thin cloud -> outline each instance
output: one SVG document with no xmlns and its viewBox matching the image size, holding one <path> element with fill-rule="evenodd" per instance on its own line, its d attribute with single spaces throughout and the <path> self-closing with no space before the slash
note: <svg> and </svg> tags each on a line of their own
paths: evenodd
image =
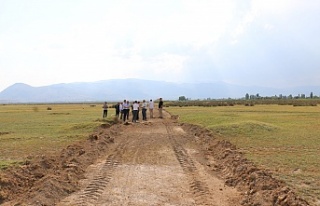
<svg viewBox="0 0 320 206">
<path fill-rule="evenodd" d="M 0 5 L 0 90 L 18 82 L 22 82 L 36 86 L 65 82 L 88 81 L 117 78 L 143 78 L 157 80 L 194 82 L 215 81 L 226 81 L 244 85 L 253 84 L 268 86 L 271 82 L 280 87 L 290 84 L 318 84 L 320 45 L 320 28 L 318 24 L 320 4 L 318 0 L 303 1 L 297 0 L 266 1 L 252 0 L 225 0 L 182 0 L 174 1 L 166 0 L 157 2 L 145 0 L 139 2 L 124 0 L 114 1 L 90 0 L 78 1 L 45 1 L 1 0 Z M 299 77 L 303 70 L 304 77 Z"/>
</svg>

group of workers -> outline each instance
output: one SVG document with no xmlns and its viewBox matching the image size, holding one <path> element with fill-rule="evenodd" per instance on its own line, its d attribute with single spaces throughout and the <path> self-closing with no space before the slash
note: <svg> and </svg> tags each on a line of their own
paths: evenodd
<svg viewBox="0 0 320 206">
<path fill-rule="evenodd" d="M 131 108 L 132 114 L 132 122 L 137 122 L 139 119 L 139 114 L 141 110 L 142 112 L 142 120 L 146 121 L 147 119 L 147 110 L 149 110 L 149 115 L 150 119 L 154 118 L 153 113 L 154 107 L 154 103 L 152 99 L 148 102 L 144 100 L 141 102 L 135 101 L 131 104 L 129 101 L 125 100 L 122 102 L 120 102 L 115 105 L 116 113 L 117 118 L 124 121 L 125 122 L 129 120 L 129 116 L 130 110 Z M 161 97 L 159 100 L 158 106 L 159 112 L 159 118 L 163 118 L 163 111 L 162 113 L 163 105 L 163 101 Z M 108 110 L 108 106 L 106 101 L 102 107 L 103 109 L 103 118 L 107 117 Z"/>
</svg>

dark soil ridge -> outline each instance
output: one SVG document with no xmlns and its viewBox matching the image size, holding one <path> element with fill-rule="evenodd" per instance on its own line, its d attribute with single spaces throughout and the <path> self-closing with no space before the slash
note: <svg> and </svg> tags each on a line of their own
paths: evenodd
<svg viewBox="0 0 320 206">
<path fill-rule="evenodd" d="M 54 205 L 55 203 L 79 189 L 79 180 L 83 179 L 86 168 L 93 163 L 108 149 L 108 145 L 113 143 L 114 139 L 121 130 L 122 125 L 118 124 L 110 126 L 103 124 L 97 131 L 90 135 L 87 140 L 71 145 L 64 149 L 56 156 L 38 156 L 26 161 L 23 166 L 8 169 L 0 173 L 0 204 L 9 205 Z M 294 206 L 304 206 L 310 204 L 301 198 L 283 182 L 275 179 L 270 173 L 260 169 L 248 160 L 229 142 L 216 140 L 211 131 L 191 124 L 179 124 L 188 132 L 194 135 L 206 149 L 207 160 L 214 160 L 208 165 L 210 169 L 220 176 L 225 180 L 226 185 L 233 186 L 244 192 L 243 195 L 242 205 L 271 206 L 269 205 Z"/>
</svg>

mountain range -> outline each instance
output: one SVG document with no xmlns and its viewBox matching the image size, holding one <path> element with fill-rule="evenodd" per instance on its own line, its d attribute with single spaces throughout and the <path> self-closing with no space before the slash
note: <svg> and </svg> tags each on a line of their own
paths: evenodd
<svg viewBox="0 0 320 206">
<path fill-rule="evenodd" d="M 263 87 L 234 85 L 222 82 L 206 83 L 178 83 L 137 79 L 115 79 L 113 80 L 106 80 L 94 82 L 87 82 L 65 83 L 51 85 L 38 87 L 34 87 L 23 83 L 16 83 L 0 92 L 0 103 L 28 103 L 67 102 L 86 102 L 109 101 L 121 101 L 124 99 L 132 100 L 153 99 L 157 99 L 161 97 L 166 100 L 177 100 L 181 96 L 192 99 L 204 99 L 209 98 L 213 99 L 232 98 L 243 98 L 246 93 L 254 95 L 259 94 L 261 96 L 288 95 L 292 94 L 294 96 L 300 94 L 304 94 L 308 97 L 311 92 L 318 96 L 320 92 L 320 86 L 300 87 L 283 89 Z"/>
</svg>

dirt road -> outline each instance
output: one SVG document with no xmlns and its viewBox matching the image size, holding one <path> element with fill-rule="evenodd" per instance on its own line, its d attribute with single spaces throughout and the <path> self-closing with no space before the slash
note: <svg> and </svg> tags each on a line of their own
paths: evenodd
<svg viewBox="0 0 320 206">
<path fill-rule="evenodd" d="M 231 206 L 239 205 L 239 193 L 233 188 L 225 186 L 224 182 L 215 176 L 208 170 L 206 165 L 202 165 L 200 159 L 204 156 L 203 149 L 198 146 L 192 137 L 179 126 L 174 125 L 168 122 L 157 119 L 150 122 L 138 123 L 127 126 L 115 140 L 115 144 L 112 146 L 103 159 L 99 160 L 96 164 L 90 166 L 86 174 L 86 179 L 81 182 L 81 190 L 62 200 L 58 205 L 62 206 L 65 205 L 213 205 L 222 206 L 233 205 Z"/>
<path fill-rule="evenodd" d="M 151 120 L 137 123 L 117 124 L 112 126 L 104 125 L 100 128 L 85 141 L 70 146 L 53 156 L 42 155 L 20 167 L 6 172 L 0 175 L 0 204 L 6 205 L 55 205 L 59 206 L 80 205 L 86 206 L 97 205 L 195 205 L 230 206 L 245 205 L 259 205 L 263 206 L 276 205 L 304 206 L 309 204 L 300 198 L 284 183 L 273 178 L 271 174 L 259 169 L 239 153 L 235 147 L 228 142 L 215 139 L 211 132 L 197 126 L 181 124 L 172 119 L 166 112 L 163 119 L 156 118 Z"/>
</svg>

